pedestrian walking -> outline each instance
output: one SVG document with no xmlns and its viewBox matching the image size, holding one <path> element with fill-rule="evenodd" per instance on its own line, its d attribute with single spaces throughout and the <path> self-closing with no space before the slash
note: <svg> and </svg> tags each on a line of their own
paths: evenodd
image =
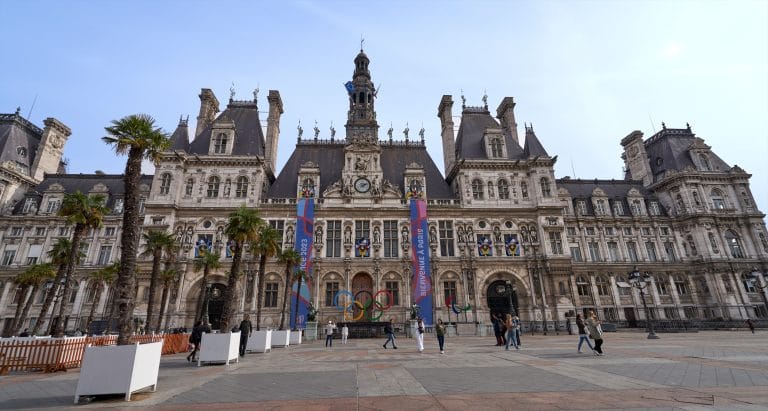
<svg viewBox="0 0 768 411">
<path fill-rule="evenodd" d="M 509 350 L 510 343 L 514 346 L 516 350 L 519 350 L 519 347 L 517 343 L 516 332 L 516 326 L 513 319 L 512 315 L 508 313 L 505 316 L 504 326 L 507 330 L 506 341 L 505 346 L 505 350 Z"/>
<path fill-rule="evenodd" d="M 202 334 L 211 332 L 211 329 L 207 322 L 205 322 L 198 320 L 195 324 L 189 339 L 189 343 L 193 344 L 193 349 L 191 353 L 187 356 L 187 360 L 192 362 L 196 361 L 197 354 L 200 349 L 202 338 Z"/>
<path fill-rule="evenodd" d="M 521 342 L 522 326 L 521 320 L 520 320 L 518 316 L 514 315 L 516 316 L 513 316 L 513 325 L 515 330 L 514 335 L 517 345 L 518 348 L 522 346 Z"/>
<path fill-rule="evenodd" d="M 576 326 L 577 324 L 579 338 L 577 348 L 578 353 L 582 353 L 582 344 L 585 342 L 594 353 L 594 349 L 589 339 L 589 336 L 586 330 L 586 324 L 582 318 L 581 314 L 576 314 Z"/>
<path fill-rule="evenodd" d="M 594 349 L 595 355 L 602 356 L 603 354 L 602 348 L 603 340 L 603 333 L 600 324 L 602 323 L 597 318 L 594 311 L 590 311 L 590 317 L 586 320 L 586 324 L 588 328 L 590 336 L 595 342 Z"/>
<path fill-rule="evenodd" d="M 332 343 L 334 331 L 337 328 L 335 324 L 330 320 L 329 320 L 327 325 L 325 327 L 325 331 L 326 339 L 325 344 L 326 348 L 332 348 Z"/>
<path fill-rule="evenodd" d="M 418 350 L 420 353 L 423 352 L 424 348 L 424 332 L 425 330 L 423 320 L 421 317 L 418 317 L 417 322 L 417 331 L 416 335 L 417 345 Z"/>
<path fill-rule="evenodd" d="M 248 340 L 251 335 L 252 331 L 252 324 L 249 318 L 249 314 L 244 314 L 243 319 L 239 326 L 240 333 L 241 332 L 240 336 L 239 353 L 242 358 L 245 354 Z"/>
<path fill-rule="evenodd" d="M 397 348 L 395 341 L 393 319 L 389 319 L 389 323 L 385 324 L 384 329 L 385 334 L 387 335 L 387 339 L 383 345 L 383 348 L 387 349 L 387 344 L 391 341 L 392 345 L 394 349 L 398 349 Z"/>
<path fill-rule="evenodd" d="M 349 329 L 346 323 L 343 323 L 341 330 L 342 344 L 347 344 L 347 340 L 349 333 Z"/>
<path fill-rule="evenodd" d="M 438 322 L 435 326 L 435 331 L 439 345 L 440 353 L 443 354 L 445 353 L 444 350 L 445 334 L 446 328 L 442 320 L 438 318 Z"/>
<path fill-rule="evenodd" d="M 499 317 L 497 313 L 492 314 L 492 321 L 494 332 L 497 342 L 496 346 L 500 346 L 505 345 L 504 329 L 503 321 Z"/>
<path fill-rule="evenodd" d="M 755 326 L 752 320 L 748 318 L 746 322 L 752 334 L 755 334 Z"/>
</svg>

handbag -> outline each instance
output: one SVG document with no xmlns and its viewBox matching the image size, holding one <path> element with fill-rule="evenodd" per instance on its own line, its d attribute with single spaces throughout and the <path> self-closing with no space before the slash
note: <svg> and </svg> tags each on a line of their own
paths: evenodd
<svg viewBox="0 0 768 411">
<path fill-rule="evenodd" d="M 418 327 L 418 332 L 419 334 L 423 334 L 424 332 L 424 328 L 422 327 Z"/>
</svg>

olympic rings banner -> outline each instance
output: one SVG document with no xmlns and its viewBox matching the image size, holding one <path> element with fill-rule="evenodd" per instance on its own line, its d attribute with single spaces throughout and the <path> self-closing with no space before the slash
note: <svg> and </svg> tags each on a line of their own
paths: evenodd
<svg viewBox="0 0 768 411">
<path fill-rule="evenodd" d="M 299 198 L 297 202 L 297 216 L 295 250 L 300 254 L 300 261 L 297 268 L 305 271 L 308 277 L 307 281 L 302 281 L 301 290 L 297 290 L 298 281 L 294 281 L 292 287 L 290 310 L 290 326 L 292 329 L 296 327 L 295 321 L 295 315 L 296 299 L 299 298 L 298 314 L 298 328 L 305 328 L 308 308 L 307 307 L 311 300 L 311 296 L 310 292 L 312 283 L 311 263 L 312 261 L 314 212 L 314 200 L 311 198 Z"/>
<path fill-rule="evenodd" d="M 333 304 L 338 310 L 343 312 L 343 317 L 344 321 L 358 321 L 362 320 L 369 321 L 380 321 L 385 311 L 389 310 L 392 306 L 394 300 L 393 295 L 389 290 L 379 290 L 375 293 L 365 290 L 358 291 L 356 295 L 348 290 L 340 290 L 334 295 Z M 386 299 L 386 304 L 382 303 L 380 299 Z"/>
<path fill-rule="evenodd" d="M 414 268 L 414 272 L 412 276 L 412 293 L 413 302 L 420 307 L 420 314 L 424 321 L 425 325 L 433 325 L 432 298 L 432 286 L 429 253 L 427 212 L 426 201 L 422 199 L 411 198 L 410 203 L 411 235 L 412 249 L 412 263 Z"/>
</svg>

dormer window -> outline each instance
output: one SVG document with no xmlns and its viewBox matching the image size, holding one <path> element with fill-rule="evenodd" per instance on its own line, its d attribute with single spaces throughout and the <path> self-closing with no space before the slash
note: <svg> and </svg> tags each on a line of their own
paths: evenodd
<svg viewBox="0 0 768 411">
<path fill-rule="evenodd" d="M 301 192 L 301 196 L 305 198 L 313 198 L 315 195 L 315 184 L 313 178 L 306 178 L 302 181 Z"/>
<path fill-rule="evenodd" d="M 220 133 L 215 137 L 214 142 L 214 154 L 226 154 L 227 151 L 228 137 L 225 133 Z"/>
<path fill-rule="evenodd" d="M 576 203 L 576 207 L 577 215 L 586 215 L 587 213 L 586 201 L 582 200 L 578 200 Z"/>
<path fill-rule="evenodd" d="M 34 198 L 27 198 L 24 203 L 22 211 L 25 214 L 36 211 L 35 206 L 36 208 L 36 202 Z"/>
<path fill-rule="evenodd" d="M 631 210 L 633 215 L 636 216 L 642 215 L 642 208 L 640 200 L 634 199 L 636 200 L 632 200 L 631 205 Z"/>
<path fill-rule="evenodd" d="M 703 154 L 699 154 L 699 159 L 700 165 L 703 171 L 712 171 L 711 165 L 710 163 L 707 155 L 702 153 Z"/>
<path fill-rule="evenodd" d="M 650 213 L 653 216 L 659 216 L 660 214 L 660 207 L 658 202 L 656 201 L 652 201 L 649 203 Z"/>
<path fill-rule="evenodd" d="M 504 158 L 504 148 L 503 139 L 497 136 L 489 138 L 488 142 L 490 154 L 490 158 Z"/>
<path fill-rule="evenodd" d="M 58 211 L 61 205 L 61 199 L 56 198 L 52 198 L 48 200 L 46 208 L 46 213 L 50 214 L 55 213 Z"/>
<path fill-rule="evenodd" d="M 621 200 L 615 200 L 613 203 L 614 214 L 617 216 L 621 216 L 624 215 L 624 211 L 623 204 Z"/>
<path fill-rule="evenodd" d="M 161 177 L 160 191 L 160 195 L 165 195 L 169 194 L 171 182 L 171 177 L 170 173 L 164 173 Z"/>
<path fill-rule="evenodd" d="M 548 178 L 544 177 L 542 177 L 540 181 L 541 188 L 542 192 L 542 196 L 546 198 L 551 197 L 551 191 L 549 182 Z"/>
<path fill-rule="evenodd" d="M 606 200 L 600 199 L 594 201 L 595 211 L 596 215 L 604 215 L 606 214 L 605 201 Z"/>
<path fill-rule="evenodd" d="M 124 199 L 122 198 L 117 198 L 114 200 L 113 211 L 115 214 L 119 214 L 123 212 Z"/>
</svg>

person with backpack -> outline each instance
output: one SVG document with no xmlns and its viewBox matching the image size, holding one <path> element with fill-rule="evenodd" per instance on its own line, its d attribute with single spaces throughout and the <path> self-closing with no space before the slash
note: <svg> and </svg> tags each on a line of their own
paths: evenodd
<svg viewBox="0 0 768 411">
<path fill-rule="evenodd" d="M 590 336 L 595 342 L 594 349 L 595 355 L 599 356 L 603 355 L 602 347 L 603 341 L 603 333 L 600 325 L 601 323 L 597 318 L 594 311 L 590 311 L 590 318 L 587 319 L 586 324 L 588 328 Z"/>
<path fill-rule="evenodd" d="M 582 318 L 581 314 L 576 314 L 576 326 L 577 324 L 579 338 L 577 348 L 578 353 L 582 353 L 582 345 L 585 341 L 587 345 L 594 353 L 594 349 L 589 339 L 589 336 L 586 330 L 586 324 Z"/>
<path fill-rule="evenodd" d="M 392 345 L 394 349 L 398 349 L 397 348 L 395 341 L 393 319 L 390 319 L 388 323 L 385 324 L 384 328 L 384 332 L 387 336 L 387 339 L 383 345 L 384 350 L 385 349 L 387 348 L 387 344 L 391 341 Z"/>
</svg>

